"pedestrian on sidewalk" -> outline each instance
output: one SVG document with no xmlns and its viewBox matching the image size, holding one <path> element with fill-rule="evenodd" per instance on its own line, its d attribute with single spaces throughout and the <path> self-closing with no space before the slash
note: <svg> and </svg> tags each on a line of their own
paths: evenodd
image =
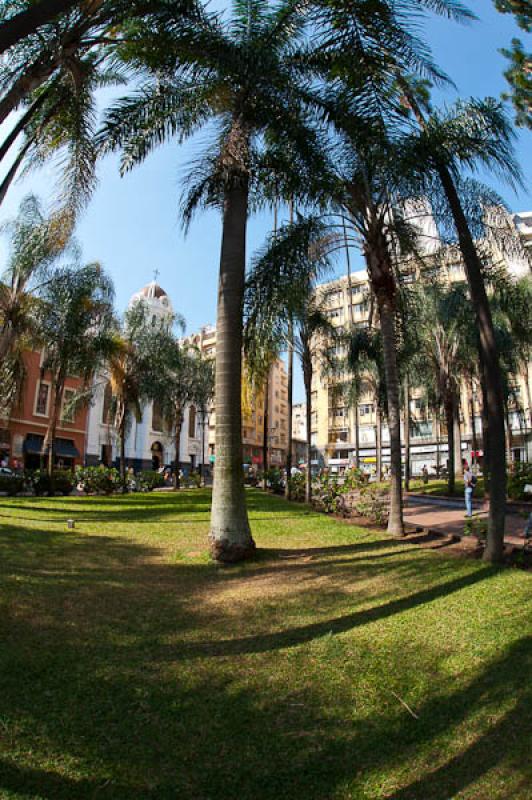
<svg viewBox="0 0 532 800">
<path fill-rule="evenodd" d="M 471 470 L 466 460 L 464 462 L 464 487 L 465 497 L 466 517 L 472 517 L 473 513 L 472 501 L 474 488 L 476 483 L 476 477 Z"/>
</svg>

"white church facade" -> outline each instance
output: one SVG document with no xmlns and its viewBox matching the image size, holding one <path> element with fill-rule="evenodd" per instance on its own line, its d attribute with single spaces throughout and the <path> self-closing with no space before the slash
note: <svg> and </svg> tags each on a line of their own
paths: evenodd
<svg viewBox="0 0 532 800">
<path fill-rule="evenodd" d="M 145 469 L 157 469 L 175 463 L 175 440 L 172 432 L 166 429 L 156 402 L 150 402 L 143 405 L 141 421 L 131 420 L 126 440 L 126 464 L 136 472 Z M 93 465 L 119 466 L 119 444 L 117 435 L 109 419 L 110 389 L 106 376 L 102 373 L 96 380 L 95 392 L 88 419 L 86 449 L 86 464 Z M 181 434 L 179 461 L 180 468 L 186 473 L 200 468 L 203 473 L 209 467 L 208 440 L 208 419 L 202 420 L 194 407 L 186 407 Z M 173 313 L 172 305 L 166 291 L 153 281 L 132 296 L 129 307 L 141 302 L 146 305 L 153 322 Z"/>
</svg>

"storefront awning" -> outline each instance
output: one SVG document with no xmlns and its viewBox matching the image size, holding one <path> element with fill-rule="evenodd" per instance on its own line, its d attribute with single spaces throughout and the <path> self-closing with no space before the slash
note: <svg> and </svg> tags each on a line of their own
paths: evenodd
<svg viewBox="0 0 532 800">
<path fill-rule="evenodd" d="M 80 454 L 73 441 L 73 440 L 59 438 L 54 440 L 54 449 L 56 457 L 65 458 L 79 458 Z M 23 449 L 26 454 L 39 455 L 43 455 L 44 436 L 33 434 L 28 434 L 24 442 Z"/>
<path fill-rule="evenodd" d="M 63 458 L 79 458 L 80 454 L 73 441 L 74 440 L 63 439 L 57 438 L 54 444 L 55 456 Z"/>
<path fill-rule="evenodd" d="M 25 439 L 23 445 L 23 449 L 24 453 L 28 454 L 37 455 L 41 455 L 44 441 L 44 436 L 33 434 L 28 434 Z"/>
</svg>

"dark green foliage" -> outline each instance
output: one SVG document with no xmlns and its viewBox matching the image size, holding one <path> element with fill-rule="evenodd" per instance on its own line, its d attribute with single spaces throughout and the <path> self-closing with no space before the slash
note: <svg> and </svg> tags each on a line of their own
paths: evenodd
<svg viewBox="0 0 532 800">
<path fill-rule="evenodd" d="M 85 493 L 90 494 L 111 494 L 122 486 L 119 472 L 116 468 L 101 466 L 96 467 L 84 467 L 76 469 L 76 479 Z"/>
<path fill-rule="evenodd" d="M 52 490 L 52 480 L 53 482 L 53 492 L 65 495 L 69 495 L 72 491 L 75 485 L 75 474 L 70 470 L 54 470 L 52 477 L 44 471 L 40 470 L 36 470 L 28 474 L 29 479 L 29 483 L 36 495 L 48 495 Z"/>
<path fill-rule="evenodd" d="M 136 473 L 135 480 L 137 490 L 142 491 L 153 491 L 153 489 L 161 487 L 165 485 L 165 480 L 163 474 L 153 470 L 144 470 Z"/>
<path fill-rule="evenodd" d="M 508 474 L 508 495 L 511 499 L 518 500 L 532 500 L 532 493 L 525 493 L 525 486 L 529 485 L 532 486 L 532 463 L 514 463 L 512 471 Z"/>
<path fill-rule="evenodd" d="M 266 479 L 268 488 L 275 494 L 282 494 L 284 490 L 281 471 L 278 467 L 270 467 L 266 473 Z"/>
<path fill-rule="evenodd" d="M 4 492 L 11 496 L 23 491 L 25 486 L 25 482 L 23 477 L 19 475 L 0 475 L 0 492 Z"/>
<path fill-rule="evenodd" d="M 292 501 L 301 502 L 305 501 L 305 475 L 301 472 L 292 475 L 289 479 L 290 491 L 290 497 Z"/>
<path fill-rule="evenodd" d="M 523 47 L 522 42 L 517 38 L 513 38 L 511 42 L 511 49 L 504 48 L 500 51 L 509 61 L 509 65 L 504 74 L 511 91 L 502 96 L 506 99 L 510 99 L 513 105 L 515 113 L 515 121 L 518 126 L 532 128 L 532 53 Z M 514 15 L 516 21 L 520 28 L 529 33 L 532 29 L 532 6 L 529 0 L 495 0 L 496 8 L 502 13 Z"/>
</svg>

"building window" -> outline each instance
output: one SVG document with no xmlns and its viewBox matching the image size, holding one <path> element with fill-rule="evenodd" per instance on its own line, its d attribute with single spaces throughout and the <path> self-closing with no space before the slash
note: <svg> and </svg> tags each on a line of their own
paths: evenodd
<svg viewBox="0 0 532 800">
<path fill-rule="evenodd" d="M 73 423 L 75 416 L 75 410 L 71 405 L 75 392 L 73 389 L 65 389 L 63 396 L 61 419 L 62 422 Z"/>
<path fill-rule="evenodd" d="M 35 407 L 35 414 L 42 416 L 47 416 L 48 412 L 49 392 L 50 388 L 48 383 L 41 381 L 38 385 Z"/>
<path fill-rule="evenodd" d="M 189 410 L 189 429 L 188 434 L 189 438 L 196 438 L 196 410 L 194 406 L 191 406 Z"/>
<path fill-rule="evenodd" d="M 112 388 L 110 383 L 108 382 L 105 387 L 104 391 L 102 411 L 102 423 L 106 425 L 111 424 L 112 420 L 111 416 L 112 396 Z"/>
<path fill-rule="evenodd" d="M 373 411 L 373 405 L 371 404 L 363 404 L 359 405 L 359 415 L 362 416 L 370 415 Z"/>
</svg>

